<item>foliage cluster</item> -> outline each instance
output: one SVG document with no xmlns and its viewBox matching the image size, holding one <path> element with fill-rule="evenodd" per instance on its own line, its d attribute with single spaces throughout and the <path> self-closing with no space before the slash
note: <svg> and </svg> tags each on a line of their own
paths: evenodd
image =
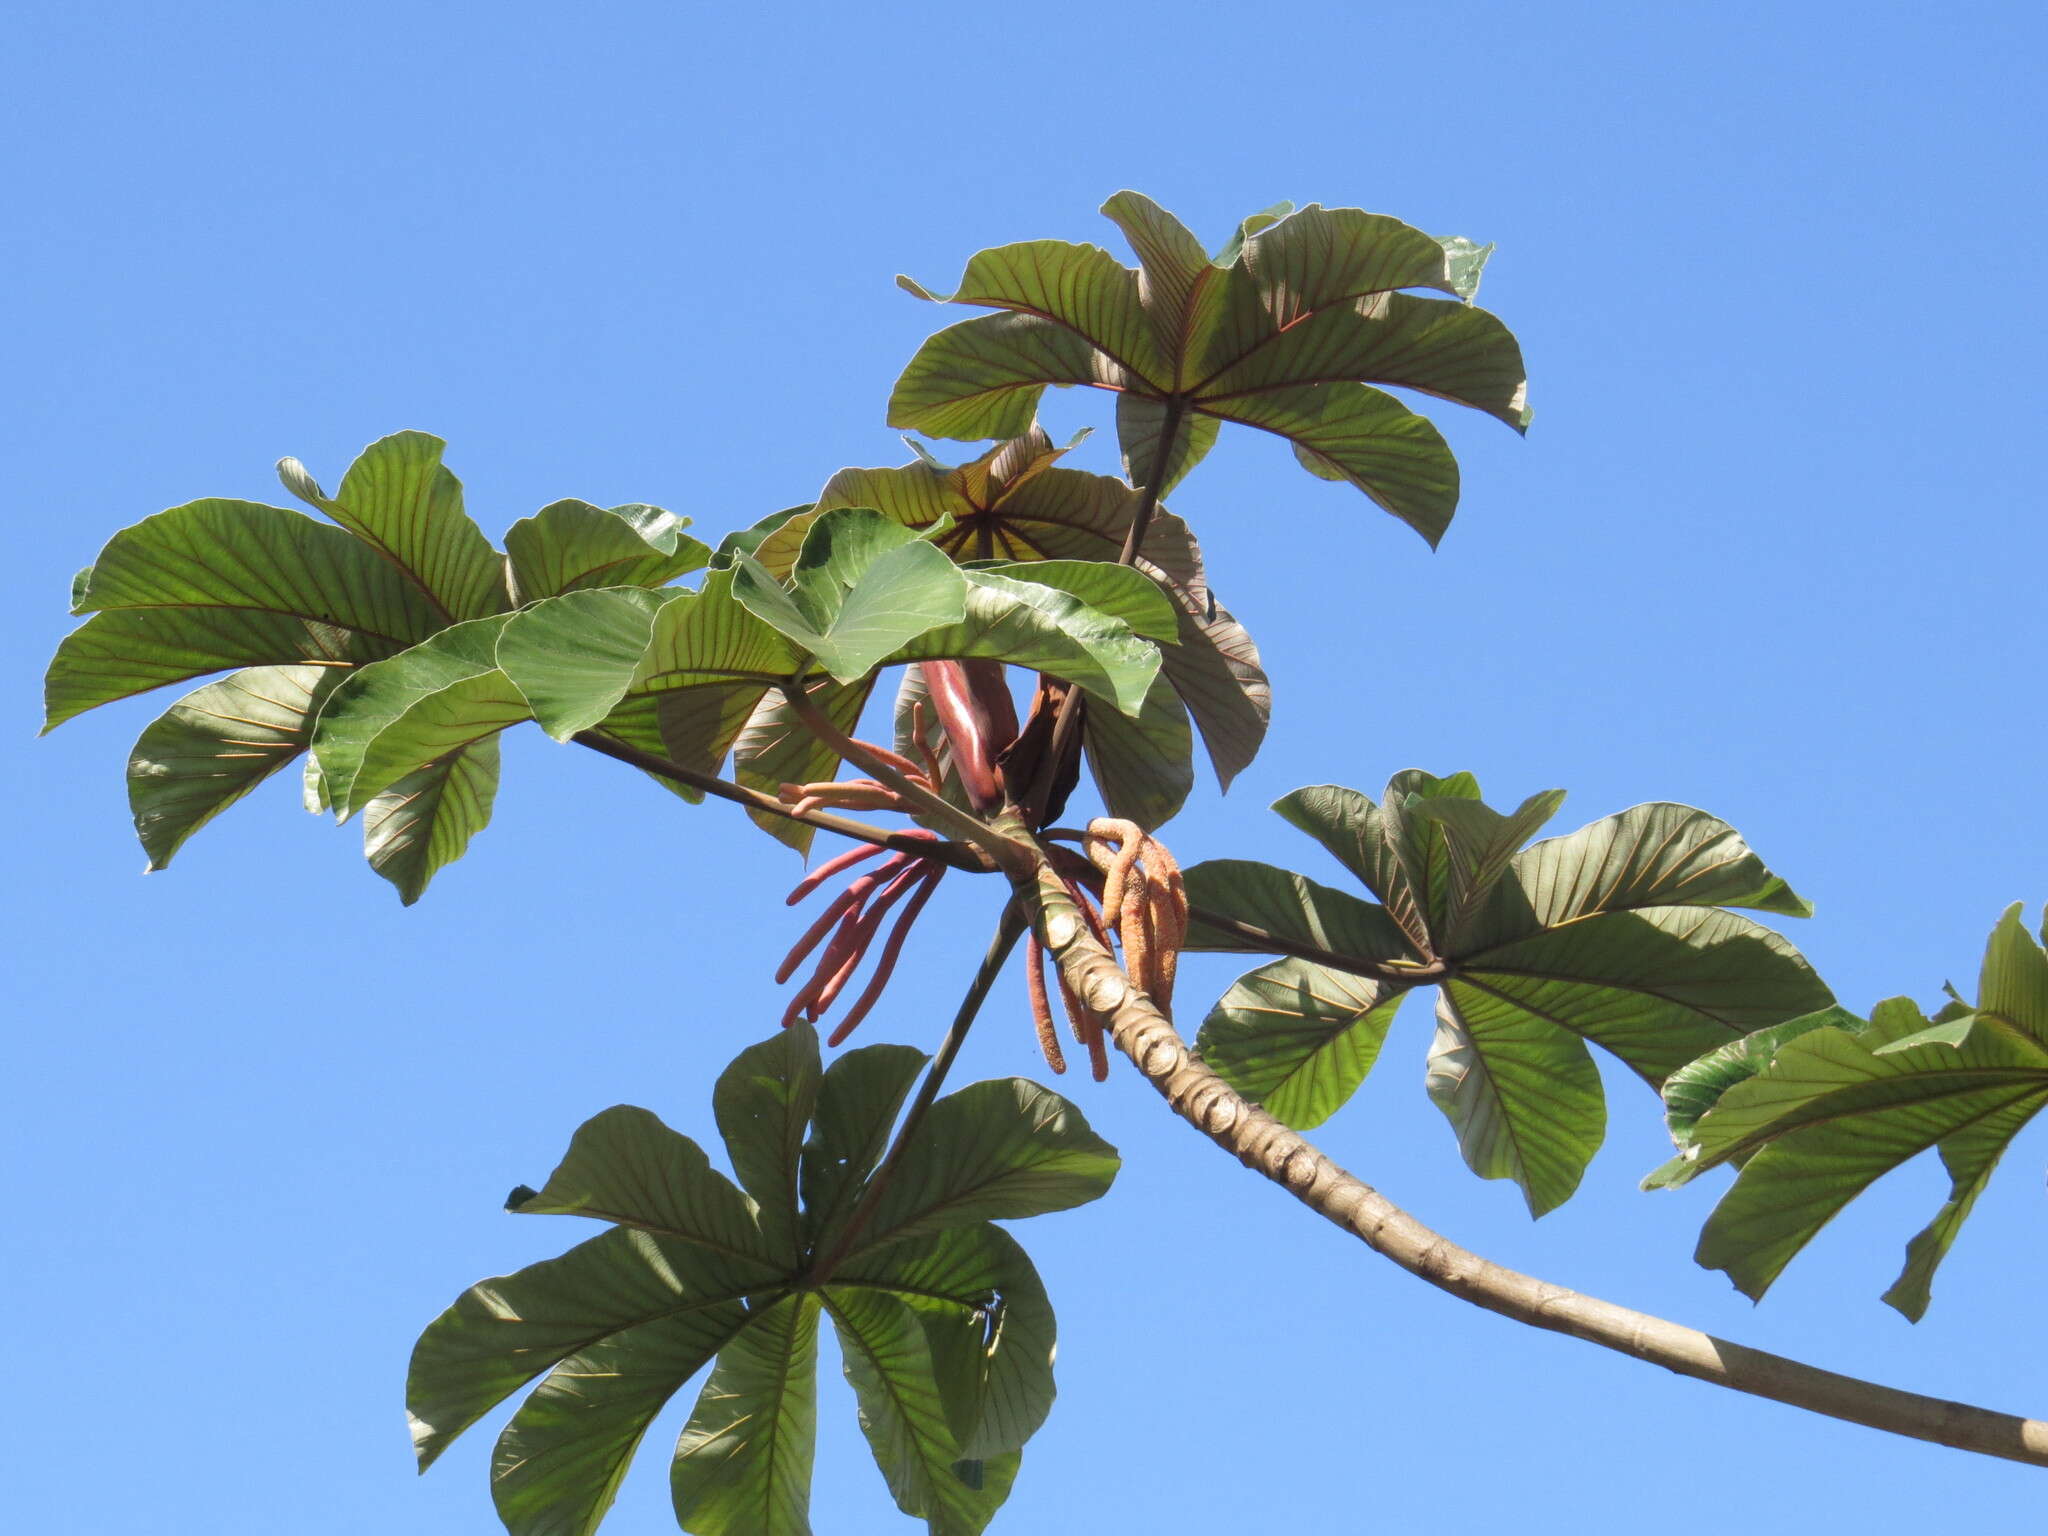
<svg viewBox="0 0 2048 1536">
<path fill-rule="evenodd" d="M 217 814 L 295 762 L 309 809 L 362 820 L 367 860 L 410 904 L 489 821 L 503 730 L 524 724 L 629 762 L 687 800 L 727 799 L 800 853 L 825 829 L 863 844 L 807 879 L 799 896 L 886 846 L 891 861 L 848 880 L 783 968 L 820 956 L 778 1035 L 741 1051 L 712 1095 L 737 1183 L 645 1109 L 614 1107 L 585 1124 L 545 1188 L 514 1191 L 513 1211 L 590 1216 L 612 1225 L 557 1259 L 470 1288 L 419 1340 L 409 1394 L 421 1462 L 537 1376 L 498 1442 L 492 1487 L 507 1528 L 524 1536 L 595 1530 L 652 1418 L 700 1370 L 709 1372 L 672 1461 L 677 1519 L 696 1534 L 807 1531 L 817 1325 L 830 1317 L 890 1494 L 936 1533 L 979 1532 L 1001 1503 L 1052 1397 L 1053 1313 L 1027 1256 L 997 1222 L 1068 1208 L 1107 1191 L 1117 1159 L 1064 1098 L 1019 1079 L 937 1092 L 963 1034 L 1033 912 L 1025 877 L 1051 868 L 1163 1001 L 1180 915 L 1186 947 L 1274 956 L 1232 984 L 1201 1026 L 1199 1056 L 1234 1092 L 1295 1129 L 1324 1122 L 1359 1087 L 1408 993 L 1436 992 L 1427 1086 L 1475 1174 L 1515 1180 L 1537 1216 L 1570 1197 L 1603 1136 L 1607 1111 L 1589 1043 L 1615 1055 L 1660 1095 L 1678 1155 L 1644 1182 L 1671 1188 L 1725 1162 L 1741 1172 L 1706 1224 L 1697 1257 L 1759 1296 L 1817 1229 L 1881 1173 L 1936 1148 L 1954 1184 L 1885 1300 L 1917 1319 L 1940 1261 L 2011 1136 L 2048 1101 L 2048 952 L 2010 911 L 1993 932 L 1975 1005 L 1956 996 L 1930 1018 L 1903 998 L 1848 1013 L 1789 941 L 1737 909 L 1800 918 L 1811 910 L 1723 821 L 1692 807 L 1651 802 L 1539 842 L 1561 790 L 1494 811 L 1468 774 L 1397 773 L 1378 799 L 1331 784 L 1297 790 L 1274 807 L 1362 884 L 1370 900 L 1263 862 L 1207 861 L 1179 876 L 1154 836 L 1193 792 L 1196 735 L 1224 785 L 1257 754 L 1272 705 L 1255 644 L 1213 590 L 1195 533 L 1162 502 L 1233 422 L 1282 436 L 1314 476 L 1351 485 L 1434 545 L 1455 512 L 1458 468 L 1436 427 L 1387 390 L 1418 392 L 1527 428 L 1523 359 L 1512 334 L 1473 302 L 1490 249 L 1354 209 L 1278 206 L 1246 219 L 1214 255 L 1155 203 L 1125 191 L 1103 206 L 1139 259 L 1134 269 L 1097 246 L 1038 240 L 981 252 L 949 295 L 900 279 L 916 297 L 989 310 L 932 335 L 894 387 L 892 426 L 991 446 L 954 466 L 916 442 L 912 463 L 835 473 L 816 498 L 706 545 L 663 509 L 558 500 L 488 541 L 434 437 L 405 431 L 370 444 L 330 493 L 295 459 L 278 466 L 286 490 L 316 513 L 210 498 L 164 511 L 117 534 L 73 586 L 78 627 L 49 669 L 48 726 L 104 704 L 220 672 L 146 726 L 129 761 L 130 804 L 153 869 Z M 886 983 L 904 932 L 946 870 L 1006 876 L 1011 890 L 989 955 L 935 1061 L 908 1046 L 866 1046 L 823 1066 L 813 1023 L 844 991 L 895 904 L 902 913 L 844 1034 Z M 1047 385 L 1112 391 L 1122 479 L 1072 470 L 1035 418 Z M 1060 974 L 1082 1037 L 1117 1035 L 1119 1017 Z M 1104 813 L 1075 834 L 1056 823 L 1085 765 Z M 854 735 L 885 680 L 895 686 L 891 746 Z M 908 817 L 879 828 L 848 809 Z"/>
</svg>

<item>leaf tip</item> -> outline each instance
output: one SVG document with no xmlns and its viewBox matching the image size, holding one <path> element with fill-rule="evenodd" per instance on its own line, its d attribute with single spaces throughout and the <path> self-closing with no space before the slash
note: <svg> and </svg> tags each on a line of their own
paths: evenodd
<svg viewBox="0 0 2048 1536">
<path fill-rule="evenodd" d="M 286 490 L 299 499 L 317 507 L 328 499 L 325 492 L 299 459 L 286 455 L 276 462 L 275 470 L 280 481 Z"/>
<path fill-rule="evenodd" d="M 539 1192 L 528 1185 L 519 1184 L 507 1196 L 504 1203 L 504 1210 L 517 1214 L 526 1205 L 538 1197 Z"/>
<path fill-rule="evenodd" d="M 895 281 L 899 288 L 917 298 L 930 302 L 943 302 L 942 298 L 914 279 L 904 274 L 897 274 Z"/>
</svg>

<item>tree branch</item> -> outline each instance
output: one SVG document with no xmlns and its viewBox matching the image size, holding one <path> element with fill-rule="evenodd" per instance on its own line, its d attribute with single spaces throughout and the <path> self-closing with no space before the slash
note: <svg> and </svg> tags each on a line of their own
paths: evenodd
<svg viewBox="0 0 2048 1536">
<path fill-rule="evenodd" d="M 866 1184 L 863 1195 L 829 1254 L 812 1266 L 810 1282 L 821 1286 L 856 1243 L 890 1181 L 900 1158 L 931 1107 L 991 989 L 1026 927 L 1020 900 L 1013 896 L 1004 906 L 986 954 L 885 1156 Z"/>
<path fill-rule="evenodd" d="M 1049 861 L 1041 859 L 1031 876 L 1012 878 L 1044 945 L 1052 952 L 1068 985 L 1103 1021 L 1115 1043 L 1183 1119 L 1252 1169 L 1401 1268 L 1460 1299 L 1530 1326 L 1562 1333 L 1702 1381 L 1903 1436 L 2035 1465 L 2048 1466 L 2048 1423 L 1884 1386 L 1737 1344 L 1507 1269 L 1448 1241 L 1336 1164 L 1305 1139 L 1241 1097 L 1194 1053 L 1095 939 Z"/>
<path fill-rule="evenodd" d="M 676 782 L 752 810 L 762 811 L 860 841 L 937 860 L 972 873 L 990 873 L 992 863 L 973 848 L 960 842 L 936 842 L 824 811 L 796 813 L 793 807 L 765 793 L 683 765 L 589 729 L 570 738 L 578 744 L 656 776 Z"/>
</svg>

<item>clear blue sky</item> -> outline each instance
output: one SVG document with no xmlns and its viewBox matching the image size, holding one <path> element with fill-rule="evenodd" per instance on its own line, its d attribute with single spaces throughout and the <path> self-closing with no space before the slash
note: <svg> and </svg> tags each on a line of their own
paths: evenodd
<svg viewBox="0 0 2048 1536">
<path fill-rule="evenodd" d="M 69 578 L 116 528 L 201 494 L 281 500 L 268 466 L 286 452 L 331 478 L 366 440 L 408 426 L 440 433 L 488 531 L 561 496 L 665 504 L 713 534 L 809 496 L 836 467 L 902 461 L 881 406 L 897 370 L 939 315 L 890 286 L 898 270 L 948 285 L 972 250 L 1021 237 L 1114 238 L 1095 205 L 1134 185 L 1212 236 L 1275 198 L 1361 205 L 1501 245 L 1482 295 L 1523 337 L 1538 417 L 1527 442 L 1480 418 L 1446 420 L 1466 467 L 1465 508 L 1437 555 L 1354 493 L 1301 476 L 1280 444 L 1236 432 L 1176 497 L 1279 684 L 1271 745 L 1225 801 L 1206 790 L 1172 832 L 1183 857 L 1264 854 L 1327 877 L 1319 852 L 1261 809 L 1295 784 L 1472 768 L 1498 801 L 1566 785 L 1565 828 L 1643 799 L 1684 799 L 1726 816 L 1820 908 L 1795 935 L 1850 1006 L 1973 980 L 1984 935 L 2005 903 L 2043 900 L 2039 355 L 2044 336 L 2039 7 L 2016 4 L 1273 6 L 85 5 L 16 0 L 5 67 L 7 561 L 14 1031 L 4 1082 L 13 1236 L 0 1278 L 12 1327 L 7 1524 L 67 1536 L 492 1532 L 483 1434 L 415 1481 L 399 1401 L 412 1337 L 463 1285 L 566 1247 L 582 1224 L 502 1216 L 505 1189 L 542 1178 L 583 1117 L 626 1100 L 708 1140 L 711 1075 L 772 1023 L 793 859 L 717 808 L 687 810 L 622 769 L 529 735 L 512 742 L 495 824 L 411 911 L 278 785 L 201 834 L 170 872 L 139 881 L 120 772 L 149 707 L 112 708 L 31 742 Z M 2017 1529 L 2039 1514 L 2044 1475 L 1805 1417 L 1496 1321 L 1407 1279 L 1225 1160 L 1124 1073 L 1069 1089 L 1127 1162 L 1107 1201 L 1023 1227 L 1061 1310 L 1061 1400 L 994 1532 L 1625 1531 L 1697 1520 L 1755 1531 Z M 1753 1343 L 1923 1390 L 2044 1414 L 2042 1136 L 2023 1138 L 1912 1329 L 1877 1301 L 1942 1182 L 1918 1165 L 1851 1210 L 1756 1310 L 1688 1257 L 1710 1192 L 1636 1193 L 1665 1148 L 1650 1096 L 1615 1078 L 1611 1137 L 1578 1200 L 1533 1226 L 1512 1187 L 1472 1180 L 1420 1085 L 1427 1011 L 1410 1006 L 1367 1088 L 1324 1135 L 1331 1152 L 1441 1229 L 1507 1263 Z M 863 1035 L 930 1042 L 981 943 L 987 902 L 959 891 L 912 950 L 919 973 Z M 829 1371 L 816 1502 L 820 1534 L 903 1531 Z M 1037 1071 L 1014 1002 L 971 1043 L 966 1078 Z M 629 1481 L 608 1531 L 670 1531 L 660 1441 Z M 1192 1010 L 1235 974 L 1220 960 L 1189 967 Z M 1058 397 L 1053 422 L 1104 421 L 1101 398 Z"/>
</svg>

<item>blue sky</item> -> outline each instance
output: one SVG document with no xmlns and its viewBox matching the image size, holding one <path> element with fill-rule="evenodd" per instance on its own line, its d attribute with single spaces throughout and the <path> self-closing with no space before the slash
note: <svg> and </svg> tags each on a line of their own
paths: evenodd
<svg viewBox="0 0 2048 1536">
<path fill-rule="evenodd" d="M 1474 769 L 1497 803 L 1565 785 L 1564 829 L 1641 800 L 1681 799 L 1727 816 L 1820 910 L 1793 935 L 1850 1006 L 1972 982 L 1985 933 L 2006 903 L 2046 899 L 2038 800 L 2041 510 L 2033 372 L 2044 329 L 2037 7 L 1797 4 L 1168 7 L 62 5 L 20 0 L 5 69 L 11 529 L 4 686 L 18 1022 L 1 1114 L 14 1178 L 10 1524 L 83 1536 L 492 1532 L 482 1434 L 415 1481 L 398 1405 L 411 1339 L 467 1283 L 560 1250 L 581 1224 L 504 1217 L 504 1190 L 543 1177 L 582 1118 L 625 1100 L 709 1141 L 711 1076 L 780 1011 L 767 974 L 791 935 L 792 858 L 717 808 L 687 809 L 594 755 L 513 742 L 495 823 L 410 911 L 280 785 L 234 810 L 148 881 L 126 822 L 121 765 L 150 708 L 109 708 L 32 743 L 42 662 L 66 627 L 66 582 L 116 528 L 202 494 L 281 500 L 268 466 L 291 453 L 328 478 L 367 440 L 407 426 L 439 433 L 489 532 L 561 496 L 664 504 L 712 535 L 808 497 L 834 468 L 904 459 L 881 410 L 891 380 L 939 314 L 891 287 L 898 270 L 947 286 L 974 249 L 1019 238 L 1114 239 L 1094 207 L 1137 186 L 1213 237 L 1277 198 L 1364 206 L 1501 245 L 1481 296 L 1524 340 L 1537 416 L 1529 438 L 1442 412 L 1465 467 L 1465 504 L 1440 553 L 1253 434 L 1233 433 L 1175 499 L 1278 684 L 1268 750 L 1225 800 L 1206 788 L 1169 838 L 1183 857 L 1263 855 L 1329 879 L 1321 854 L 1261 808 L 1297 783 L 1379 785 L 1397 768 Z M 1797 1415 L 1494 1320 L 1405 1278 L 1218 1155 L 1126 1072 L 1068 1089 L 1126 1161 L 1108 1200 L 1022 1228 L 1061 1310 L 1061 1401 L 993 1531 L 1604 1531 L 1735 1518 L 1748 1530 L 2010 1528 L 2040 1508 L 2040 1474 Z M 2041 1135 L 2024 1137 L 1942 1274 L 1928 1321 L 1912 1329 L 1876 1300 L 1942 1189 L 1933 1167 L 1905 1169 L 1834 1224 L 1757 1309 L 1688 1257 L 1710 1193 L 1638 1194 L 1665 1145 L 1650 1096 L 1613 1078 L 1610 1137 L 1577 1200 L 1533 1226 L 1511 1187 L 1472 1180 L 1420 1085 L 1427 1010 L 1410 1004 L 1364 1092 L 1321 1136 L 1331 1153 L 1459 1241 L 1546 1277 L 1832 1367 L 2016 1411 L 2048 1412 L 2040 1309 L 2020 1306 L 2044 1257 Z M 861 1037 L 931 1042 L 981 946 L 988 901 L 961 890 L 921 929 L 909 978 Z M 820 1533 L 904 1532 L 828 1371 L 816 1502 Z M 1039 1072 L 1011 993 L 972 1041 L 961 1078 Z M 669 1531 L 659 1440 L 630 1479 L 607 1531 Z M 1235 973 L 1205 959 L 1182 982 L 1191 1014 Z M 1055 426 L 1105 422 L 1101 398 L 1058 397 Z"/>
</svg>

